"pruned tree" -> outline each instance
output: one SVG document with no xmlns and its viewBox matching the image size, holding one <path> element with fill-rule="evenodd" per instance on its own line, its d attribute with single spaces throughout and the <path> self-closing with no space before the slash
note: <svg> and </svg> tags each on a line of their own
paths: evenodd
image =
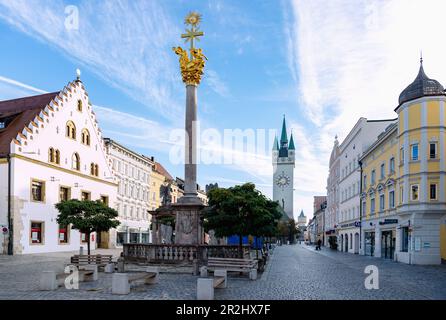
<svg viewBox="0 0 446 320">
<path fill-rule="evenodd" d="M 80 230 L 79 231 L 86 234 L 88 240 L 87 243 L 88 255 L 90 255 L 90 235 L 94 232 L 103 232 L 108 231 L 112 228 L 115 228 L 121 223 L 114 218 L 118 218 L 118 212 L 114 209 L 109 207 L 99 200 L 95 201 L 90 201 L 88 200 L 82 201 L 75 199 L 64 201 L 56 204 L 55 206 L 59 212 L 57 219 L 58 225 L 71 226 L 72 229 Z"/>
<path fill-rule="evenodd" d="M 239 237 L 239 254 L 241 258 L 243 254 L 242 250 L 243 236 L 251 235 L 259 237 L 264 236 L 274 236 L 277 232 L 277 223 L 281 216 L 277 203 L 266 198 L 262 193 L 255 189 L 255 185 L 251 183 L 246 184 L 229 188 L 216 188 L 209 191 L 209 207 L 205 210 L 204 217 L 204 226 L 206 230 L 214 230 L 217 237 L 226 237 L 236 235 Z"/>
</svg>

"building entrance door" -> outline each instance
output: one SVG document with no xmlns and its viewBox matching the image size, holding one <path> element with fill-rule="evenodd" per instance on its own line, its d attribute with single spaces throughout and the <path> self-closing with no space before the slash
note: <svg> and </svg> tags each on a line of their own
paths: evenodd
<svg viewBox="0 0 446 320">
<path fill-rule="evenodd" d="M 365 245 L 364 247 L 365 251 L 365 255 L 370 256 L 374 256 L 375 242 L 375 232 L 366 232 L 365 235 Z"/>
<path fill-rule="evenodd" d="M 395 245 L 396 240 L 395 237 L 395 232 L 391 230 L 392 231 L 384 231 L 382 232 L 381 241 L 381 257 L 385 259 L 393 259 L 394 255 Z"/>
</svg>

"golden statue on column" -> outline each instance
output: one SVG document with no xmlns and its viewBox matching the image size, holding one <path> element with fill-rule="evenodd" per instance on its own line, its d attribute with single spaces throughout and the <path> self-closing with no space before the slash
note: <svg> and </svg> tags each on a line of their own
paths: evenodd
<svg viewBox="0 0 446 320">
<path fill-rule="evenodd" d="M 183 81 L 186 85 L 198 85 L 204 72 L 205 60 L 207 60 L 206 56 L 202 53 L 202 49 L 196 48 L 194 46 L 195 40 L 199 41 L 200 37 L 205 34 L 199 30 L 199 25 L 201 21 L 201 15 L 196 12 L 190 12 L 185 19 L 185 24 L 191 26 L 191 29 L 186 29 L 186 33 L 181 35 L 181 37 L 186 39 L 186 42 L 190 42 L 190 58 L 186 50 L 180 47 L 174 47 L 173 49 L 176 54 L 179 55 L 180 68 Z"/>
</svg>

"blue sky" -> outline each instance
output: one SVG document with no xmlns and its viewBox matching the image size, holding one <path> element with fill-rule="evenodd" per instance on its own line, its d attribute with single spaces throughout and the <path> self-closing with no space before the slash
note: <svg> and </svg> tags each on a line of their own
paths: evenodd
<svg viewBox="0 0 446 320">
<path fill-rule="evenodd" d="M 361 115 L 370 119 L 393 118 L 399 92 L 417 76 L 419 53 L 423 50 L 426 74 L 442 82 L 446 81 L 445 47 L 432 32 L 438 29 L 441 35 L 445 5 L 441 0 L 422 1 L 398 0 L 381 1 L 313 0 L 236 1 L 202 0 L 123 1 L 0 0 L 0 37 L 3 45 L 0 54 L 0 99 L 9 99 L 45 91 L 56 91 L 75 78 L 75 69 L 79 67 L 104 134 L 143 154 L 156 157 L 175 176 L 183 176 L 182 166 L 170 162 L 170 130 L 183 127 L 185 90 L 180 78 L 177 58 L 172 51 L 172 46 L 185 45 L 179 36 L 184 30 L 183 17 L 191 10 L 199 11 L 203 16 L 201 28 L 206 34 L 199 43 L 208 59 L 203 80 L 199 88 L 199 118 L 203 129 L 216 129 L 219 133 L 226 129 L 279 129 L 284 113 L 294 134 L 297 153 L 295 185 L 295 215 L 302 209 L 311 217 L 312 195 L 324 195 L 329 157 L 335 134 L 342 140 Z M 199 165 L 199 184 L 217 182 L 223 187 L 251 180 L 270 197 L 272 192 L 272 167 L 267 147 L 255 149 L 251 163 Z M 67 30 L 64 25 L 67 5 L 75 5 L 79 10 L 79 30 Z M 268 143 L 273 137 L 266 137 Z"/>
</svg>

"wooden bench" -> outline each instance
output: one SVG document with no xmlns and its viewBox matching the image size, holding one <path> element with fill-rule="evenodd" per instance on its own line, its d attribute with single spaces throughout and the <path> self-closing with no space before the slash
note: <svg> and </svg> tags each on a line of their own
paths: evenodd
<svg viewBox="0 0 446 320">
<path fill-rule="evenodd" d="M 251 280 L 257 280 L 257 275 L 258 261 L 254 259 L 249 259 L 227 258 L 219 258 L 209 257 L 208 262 L 206 267 L 206 271 L 214 271 L 218 269 L 222 269 L 228 271 L 248 273 Z"/>
<path fill-rule="evenodd" d="M 78 267 L 88 265 L 97 265 L 97 266 L 102 268 L 106 266 L 107 264 L 111 264 L 112 262 L 112 255 L 75 255 L 71 257 L 71 264 L 76 266 Z"/>
<path fill-rule="evenodd" d="M 144 280 L 144 284 L 154 284 L 159 282 L 159 267 L 147 267 L 146 272 L 141 273 L 132 275 L 130 275 L 127 273 L 117 273 L 113 274 L 112 283 L 112 294 L 119 294 L 121 295 L 130 293 L 130 283 Z"/>
<path fill-rule="evenodd" d="M 227 270 L 217 269 L 214 272 L 214 278 L 201 278 L 197 279 L 197 300 L 214 300 L 214 288 L 227 288 Z"/>
</svg>

